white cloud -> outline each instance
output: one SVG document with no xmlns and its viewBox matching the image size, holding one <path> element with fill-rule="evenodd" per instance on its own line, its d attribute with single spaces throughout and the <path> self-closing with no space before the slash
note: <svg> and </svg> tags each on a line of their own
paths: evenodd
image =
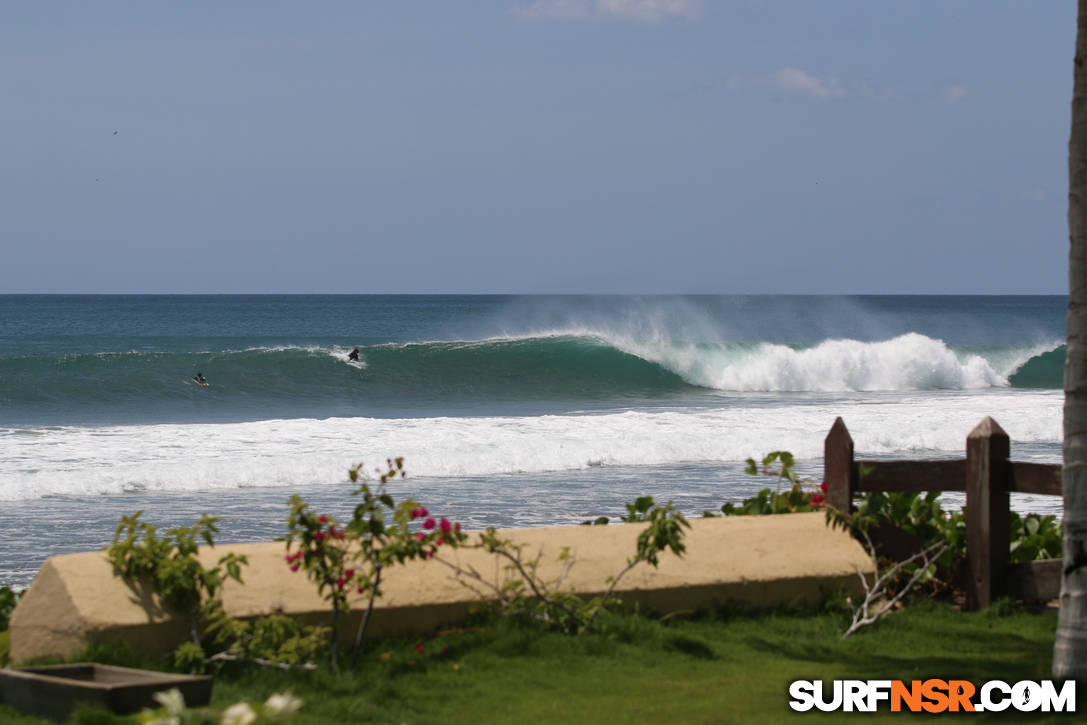
<svg viewBox="0 0 1087 725">
<path fill-rule="evenodd" d="M 654 23 L 673 18 L 697 18 L 701 11 L 701 0 L 535 0 L 526 6 L 515 6 L 510 10 L 515 16 L 527 19 L 562 20 L 588 20 L 599 18 L 613 17 L 647 23 Z"/>
<path fill-rule="evenodd" d="M 956 84 L 949 87 L 945 92 L 944 97 L 950 102 L 956 102 L 963 99 L 967 96 L 967 89 L 964 85 Z"/>
<path fill-rule="evenodd" d="M 845 98 L 847 94 L 836 79 L 824 80 L 809 74 L 801 69 L 790 67 L 784 67 L 775 74 L 775 80 L 778 88 L 790 93 L 798 93 L 824 99 L 838 99 Z"/>
</svg>

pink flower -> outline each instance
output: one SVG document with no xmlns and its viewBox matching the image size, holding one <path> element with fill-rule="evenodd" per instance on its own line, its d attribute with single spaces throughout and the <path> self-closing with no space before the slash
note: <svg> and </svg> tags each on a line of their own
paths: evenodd
<svg viewBox="0 0 1087 725">
<path fill-rule="evenodd" d="M 444 545 L 445 541 L 444 537 L 439 537 L 436 542 L 438 546 L 440 546 Z"/>
<path fill-rule="evenodd" d="M 440 528 L 443 533 L 449 533 L 452 528 L 452 524 L 444 516 L 440 520 Z"/>
<path fill-rule="evenodd" d="M 428 516 L 428 510 L 424 507 L 418 507 L 419 517 L 424 517 Z"/>
<path fill-rule="evenodd" d="M 290 567 L 291 572 L 296 572 L 299 570 L 300 566 L 299 564 L 295 564 Z"/>
<path fill-rule="evenodd" d="M 417 541 L 421 542 L 425 539 L 426 535 L 422 532 L 417 532 L 416 539 L 417 537 Z"/>
<path fill-rule="evenodd" d="M 821 489 L 824 493 L 828 491 L 828 486 L 826 482 L 827 481 L 823 481 L 820 486 Z"/>
<path fill-rule="evenodd" d="M 427 518 L 422 525 L 424 529 L 430 530 L 434 528 L 436 524 L 435 520 L 432 518 Z"/>
<path fill-rule="evenodd" d="M 824 502 L 825 498 L 822 494 L 814 494 L 811 499 L 811 506 L 819 506 Z"/>
<path fill-rule="evenodd" d="M 289 563 L 293 561 L 295 559 L 294 558 L 293 554 L 288 554 L 284 557 L 285 561 Z"/>
<path fill-rule="evenodd" d="M 436 550 L 432 548 L 426 552 L 426 558 L 433 558 L 436 552 Z"/>
<path fill-rule="evenodd" d="M 337 583 L 338 588 L 342 589 L 347 581 L 342 577 L 341 577 L 339 578 L 338 578 L 336 583 Z"/>
</svg>

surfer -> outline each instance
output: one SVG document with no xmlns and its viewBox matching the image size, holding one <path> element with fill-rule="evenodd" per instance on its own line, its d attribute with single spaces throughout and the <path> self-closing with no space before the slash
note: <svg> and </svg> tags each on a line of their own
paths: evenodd
<svg viewBox="0 0 1087 725">
<path fill-rule="evenodd" d="M 359 361 L 359 349 L 356 347 L 349 353 L 348 358 L 351 361 Z"/>
<path fill-rule="evenodd" d="M 210 386 L 206 379 L 201 372 L 197 372 L 197 374 L 193 378 L 194 382 L 200 385 L 205 386 Z"/>
</svg>

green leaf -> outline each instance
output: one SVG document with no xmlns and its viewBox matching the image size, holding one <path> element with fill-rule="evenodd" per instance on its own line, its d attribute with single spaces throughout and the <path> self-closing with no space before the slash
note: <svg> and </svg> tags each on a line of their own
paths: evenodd
<svg viewBox="0 0 1087 725">
<path fill-rule="evenodd" d="M 1041 523 L 1038 516 L 1032 514 L 1027 517 L 1024 523 L 1025 528 L 1028 534 L 1032 536 L 1037 534 L 1039 531 Z"/>
</svg>

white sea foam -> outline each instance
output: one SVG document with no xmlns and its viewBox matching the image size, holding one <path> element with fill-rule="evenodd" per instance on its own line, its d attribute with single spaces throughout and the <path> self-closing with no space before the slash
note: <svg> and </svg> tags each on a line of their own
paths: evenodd
<svg viewBox="0 0 1087 725">
<path fill-rule="evenodd" d="M 1061 439 L 1062 394 L 1058 391 L 1004 391 L 969 393 L 886 394 L 820 399 L 816 396 L 783 401 L 731 399 L 721 407 L 525 417 L 382 419 L 368 418 L 272 420 L 249 423 L 0 429 L 0 500 L 27 500 L 53 495 L 85 496 L 132 491 L 185 491 L 343 483 L 347 467 L 361 461 L 378 462 L 391 455 L 404 456 L 412 476 L 452 477 L 569 470 L 601 465 L 648 466 L 685 462 L 738 461 L 784 447 L 807 460 L 821 456 L 824 436 L 837 415 L 845 417 L 859 455 L 905 455 L 935 451 L 961 452 L 967 432 L 986 414 L 995 417 L 1016 443 L 1057 444 Z"/>
<path fill-rule="evenodd" d="M 1008 386 L 1008 379 L 980 355 L 960 356 L 943 342 L 914 332 L 885 341 L 827 340 L 813 347 L 797 349 L 783 345 L 765 343 L 744 347 L 717 345 L 713 346 L 656 342 L 649 344 L 632 340 L 613 341 L 621 349 L 657 363 L 677 373 L 690 383 L 719 390 L 776 392 L 793 391 L 831 392 L 858 391 L 965 390 Z"/>
</svg>

